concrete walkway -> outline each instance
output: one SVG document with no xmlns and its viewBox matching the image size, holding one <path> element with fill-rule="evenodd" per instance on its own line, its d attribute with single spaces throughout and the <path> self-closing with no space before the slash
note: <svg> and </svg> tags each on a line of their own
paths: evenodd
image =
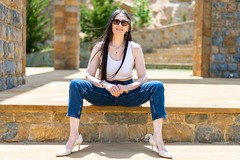
<svg viewBox="0 0 240 160">
<path fill-rule="evenodd" d="M 240 79 L 207 78 L 196 77 L 192 76 L 192 71 L 188 70 L 147 70 L 148 80 L 160 80 L 164 82 L 165 86 L 166 107 L 184 107 L 219 108 L 240 108 Z M 38 104 L 47 105 L 67 105 L 68 97 L 68 88 L 70 80 L 76 78 L 84 78 L 86 69 L 72 70 L 55 70 L 52 68 L 42 68 L 39 67 L 35 68 L 26 68 L 26 85 L 0 92 L 0 104 L 7 104 L 40 105 Z M 135 73 L 134 76 L 136 78 Z"/>
<path fill-rule="evenodd" d="M 165 85 L 166 107 L 204 108 L 208 109 L 211 108 L 224 108 L 240 109 L 240 79 L 204 78 L 192 76 L 191 70 L 147 70 L 148 80 L 153 80 L 157 79 L 163 81 Z M 56 158 L 55 155 L 56 151 L 65 146 L 64 144 L 42 143 L 29 144 L 15 143 L 0 143 L 0 160 L 34 160 L 73 159 L 96 160 L 115 159 L 148 160 L 161 159 L 156 152 L 151 151 L 149 144 L 143 143 L 112 143 L 110 144 L 96 143 L 83 144 L 80 152 L 75 152 L 68 157 Z M 0 92 L 0 105 L 12 104 L 19 105 L 62 105 L 67 106 L 68 92 L 68 86 L 71 79 L 76 78 L 84 78 L 85 73 L 85 69 L 73 70 L 56 70 L 55 72 L 53 68 L 27 68 L 26 73 L 26 85 Z M 171 152 L 176 160 L 234 160 L 240 160 L 240 145 L 226 145 L 222 144 L 214 145 L 209 145 L 203 144 L 199 145 L 193 144 L 166 144 L 166 148 Z"/>
<path fill-rule="evenodd" d="M 64 157 L 55 157 L 55 152 L 65 146 L 64 145 L 46 144 L 19 144 L 21 143 L 13 144 L 0 144 L 0 160 L 65 160 L 75 159 L 84 160 L 141 160 L 150 160 L 165 159 L 158 156 L 157 152 L 151 150 L 151 148 L 148 144 L 138 143 L 110 143 L 112 144 L 95 143 L 85 144 L 81 145 L 81 149 L 77 153 L 77 146 L 73 151 L 71 155 Z M 173 159 L 176 160 L 240 160 L 240 145 L 201 145 L 185 144 L 183 145 L 175 144 L 173 145 L 166 145 L 167 149 L 174 155 Z"/>
</svg>

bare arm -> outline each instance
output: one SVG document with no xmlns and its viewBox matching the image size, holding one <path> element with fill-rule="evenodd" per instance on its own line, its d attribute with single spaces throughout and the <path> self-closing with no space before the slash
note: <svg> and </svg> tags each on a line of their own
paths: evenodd
<svg viewBox="0 0 240 160">
<path fill-rule="evenodd" d="M 128 87 L 131 91 L 132 90 L 137 88 L 145 82 L 147 81 L 147 77 L 146 73 L 145 64 L 144 58 L 141 46 L 139 45 L 140 44 L 134 43 L 132 47 L 133 49 L 133 54 L 135 61 L 135 66 L 137 74 L 138 79 L 131 84 L 128 85 Z"/>
<path fill-rule="evenodd" d="M 101 53 L 97 51 L 101 48 L 100 47 L 101 43 L 100 45 L 99 43 L 95 45 L 92 51 L 88 64 L 86 74 L 86 79 L 93 84 L 98 87 L 102 87 L 100 85 L 100 80 L 95 77 L 96 75 L 97 70 L 100 62 L 100 55 Z"/>
</svg>

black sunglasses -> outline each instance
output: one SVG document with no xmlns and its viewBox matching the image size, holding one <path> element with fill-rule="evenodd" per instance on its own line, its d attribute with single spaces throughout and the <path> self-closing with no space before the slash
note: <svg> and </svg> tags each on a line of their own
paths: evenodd
<svg viewBox="0 0 240 160">
<path fill-rule="evenodd" d="M 122 26 L 125 26 L 130 25 L 129 22 L 125 20 L 113 19 L 112 22 L 114 25 L 119 25 L 121 23 Z"/>
</svg>

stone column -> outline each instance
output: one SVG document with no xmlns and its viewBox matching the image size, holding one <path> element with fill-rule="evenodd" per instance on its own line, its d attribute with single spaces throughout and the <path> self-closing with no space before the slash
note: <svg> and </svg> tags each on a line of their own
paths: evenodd
<svg viewBox="0 0 240 160">
<path fill-rule="evenodd" d="M 54 39 L 54 68 L 57 69 L 78 69 L 79 67 L 79 48 L 80 44 L 79 37 L 80 25 L 79 21 L 80 17 L 79 10 L 79 4 L 80 4 L 79 0 L 55 0 L 55 11 L 54 17 L 55 21 L 54 24 L 55 28 Z"/>
<path fill-rule="evenodd" d="M 212 44 L 210 60 L 210 77 L 234 78 L 240 78 L 240 0 L 230 0 L 226 1 L 212 0 L 212 25 L 211 29 L 212 33 Z"/>
<path fill-rule="evenodd" d="M 0 91 L 13 88 L 23 84 L 25 84 L 25 80 L 26 74 L 25 76 L 26 58 L 26 0 L 16 1 L 4 0 L 0 2 Z"/>
<path fill-rule="evenodd" d="M 211 8 L 212 3 L 211 0 L 196 0 L 194 15 L 194 40 L 193 67 L 193 75 L 196 76 L 209 77 L 209 68 L 211 48 L 211 22 L 212 6 Z"/>
<path fill-rule="evenodd" d="M 25 84 L 26 82 L 26 34 L 27 30 L 26 17 L 27 19 L 26 14 L 26 10 L 27 0 L 23 0 L 22 3 L 23 6 L 22 9 L 23 24 L 22 31 L 22 75 L 23 79 L 22 77 L 23 81 L 22 84 Z"/>
</svg>

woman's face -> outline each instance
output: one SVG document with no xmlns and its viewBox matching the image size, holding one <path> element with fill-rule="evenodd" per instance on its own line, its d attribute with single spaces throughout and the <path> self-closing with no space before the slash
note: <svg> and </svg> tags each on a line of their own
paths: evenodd
<svg viewBox="0 0 240 160">
<path fill-rule="evenodd" d="M 113 34 L 120 34 L 124 36 L 125 33 L 129 31 L 130 25 L 129 19 L 122 13 L 118 14 L 114 19 L 113 21 L 112 19 L 112 30 Z"/>
</svg>

